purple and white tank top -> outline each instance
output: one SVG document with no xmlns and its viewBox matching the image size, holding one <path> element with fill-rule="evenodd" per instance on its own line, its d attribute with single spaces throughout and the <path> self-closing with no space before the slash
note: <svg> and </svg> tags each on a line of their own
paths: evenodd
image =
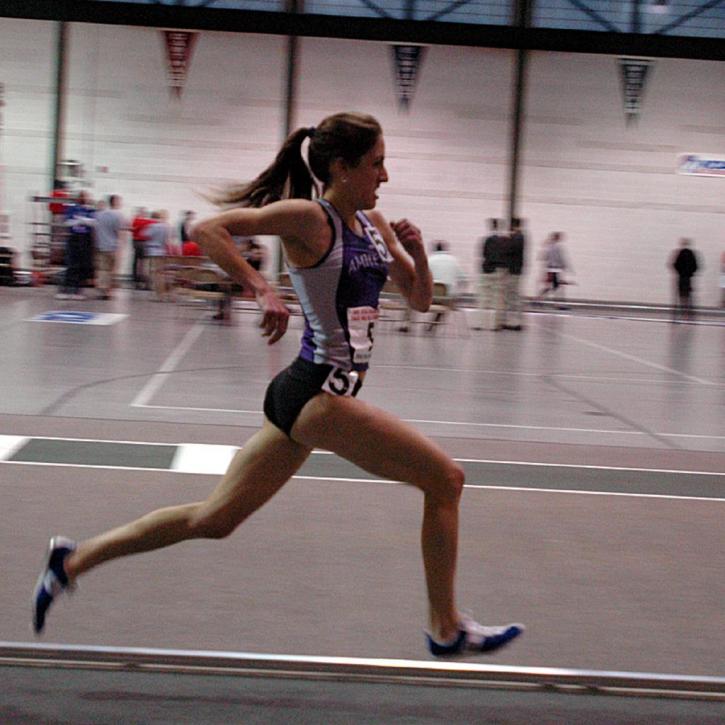
<svg viewBox="0 0 725 725">
<path fill-rule="evenodd" d="M 356 213 L 364 234 L 360 236 L 346 226 L 333 206 L 325 200 L 317 199 L 328 215 L 333 229 L 333 241 L 327 253 L 313 267 L 293 267 L 288 265 L 291 282 L 299 299 L 305 320 L 300 357 L 318 364 L 329 364 L 347 371 L 367 370 L 373 346 L 375 322 L 378 318 L 378 304 L 380 292 L 387 278 L 388 266 L 392 258 L 380 233 L 362 211 Z"/>
</svg>

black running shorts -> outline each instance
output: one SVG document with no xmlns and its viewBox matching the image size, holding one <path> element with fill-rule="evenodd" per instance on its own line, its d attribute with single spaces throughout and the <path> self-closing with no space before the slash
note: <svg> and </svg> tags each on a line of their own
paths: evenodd
<svg viewBox="0 0 725 725">
<path fill-rule="evenodd" d="M 317 364 L 298 357 L 290 366 L 283 370 L 270 382 L 265 395 L 263 410 L 266 417 L 291 439 L 291 429 L 306 403 L 320 393 L 333 370 L 340 375 L 333 375 L 334 380 L 325 388 L 339 395 L 357 395 L 362 381 L 356 380 L 350 385 L 343 372 L 329 364 Z"/>
</svg>

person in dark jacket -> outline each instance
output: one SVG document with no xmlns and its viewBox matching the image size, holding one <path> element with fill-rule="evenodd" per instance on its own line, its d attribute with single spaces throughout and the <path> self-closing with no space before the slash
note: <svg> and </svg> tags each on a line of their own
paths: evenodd
<svg viewBox="0 0 725 725">
<path fill-rule="evenodd" d="M 692 319 L 694 315 L 692 299 L 692 279 L 699 267 L 696 253 L 691 248 L 691 240 L 687 238 L 681 238 L 679 249 L 674 251 L 670 265 L 677 275 L 675 303 L 673 307 L 673 321 L 680 319 Z"/>
<path fill-rule="evenodd" d="M 505 238 L 499 231 L 499 219 L 492 218 L 488 221 L 490 233 L 483 241 L 481 259 L 481 272 L 479 280 L 479 306 L 481 310 L 481 322 L 473 329 L 500 330 L 503 325 L 504 292 L 503 285 L 506 264 L 503 256 L 504 250 Z"/>
<path fill-rule="evenodd" d="M 65 262 L 66 268 L 60 290 L 56 295 L 56 299 L 68 299 L 81 300 L 86 298 L 81 289 L 86 281 L 93 278 L 93 253 L 94 249 L 93 230 L 96 223 L 96 209 L 86 191 L 81 189 L 78 193 L 76 202 L 66 205 L 65 210 L 65 225 L 68 230 L 65 251 Z"/>
</svg>

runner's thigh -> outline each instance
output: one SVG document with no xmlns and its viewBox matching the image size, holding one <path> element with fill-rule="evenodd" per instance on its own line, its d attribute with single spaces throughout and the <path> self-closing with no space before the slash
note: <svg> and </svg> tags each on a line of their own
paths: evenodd
<svg viewBox="0 0 725 725">
<path fill-rule="evenodd" d="M 356 398 L 333 396 L 324 392 L 308 402 L 300 414 L 292 430 L 293 439 L 311 448 L 316 447 L 329 450 L 347 459 L 374 475 L 416 485 L 428 493 L 458 493 L 463 480 L 462 470 L 440 447 L 411 426 L 389 413 Z"/>
</svg>

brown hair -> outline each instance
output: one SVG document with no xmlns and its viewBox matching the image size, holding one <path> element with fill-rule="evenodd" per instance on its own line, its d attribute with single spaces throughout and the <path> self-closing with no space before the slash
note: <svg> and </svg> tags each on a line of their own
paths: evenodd
<svg viewBox="0 0 725 725">
<path fill-rule="evenodd" d="M 284 198 L 312 198 L 319 195 L 319 189 L 312 174 L 323 183 L 323 189 L 330 181 L 329 165 L 337 158 L 341 158 L 351 166 L 357 166 L 363 155 L 373 147 L 382 132 L 380 124 L 370 115 L 348 112 L 328 116 L 317 127 L 299 128 L 290 134 L 271 165 L 249 183 L 229 186 L 208 197 L 211 201 L 220 206 L 236 206 L 261 207 Z M 309 168 L 302 155 L 301 149 L 304 139 L 310 137 L 308 153 Z"/>
</svg>

